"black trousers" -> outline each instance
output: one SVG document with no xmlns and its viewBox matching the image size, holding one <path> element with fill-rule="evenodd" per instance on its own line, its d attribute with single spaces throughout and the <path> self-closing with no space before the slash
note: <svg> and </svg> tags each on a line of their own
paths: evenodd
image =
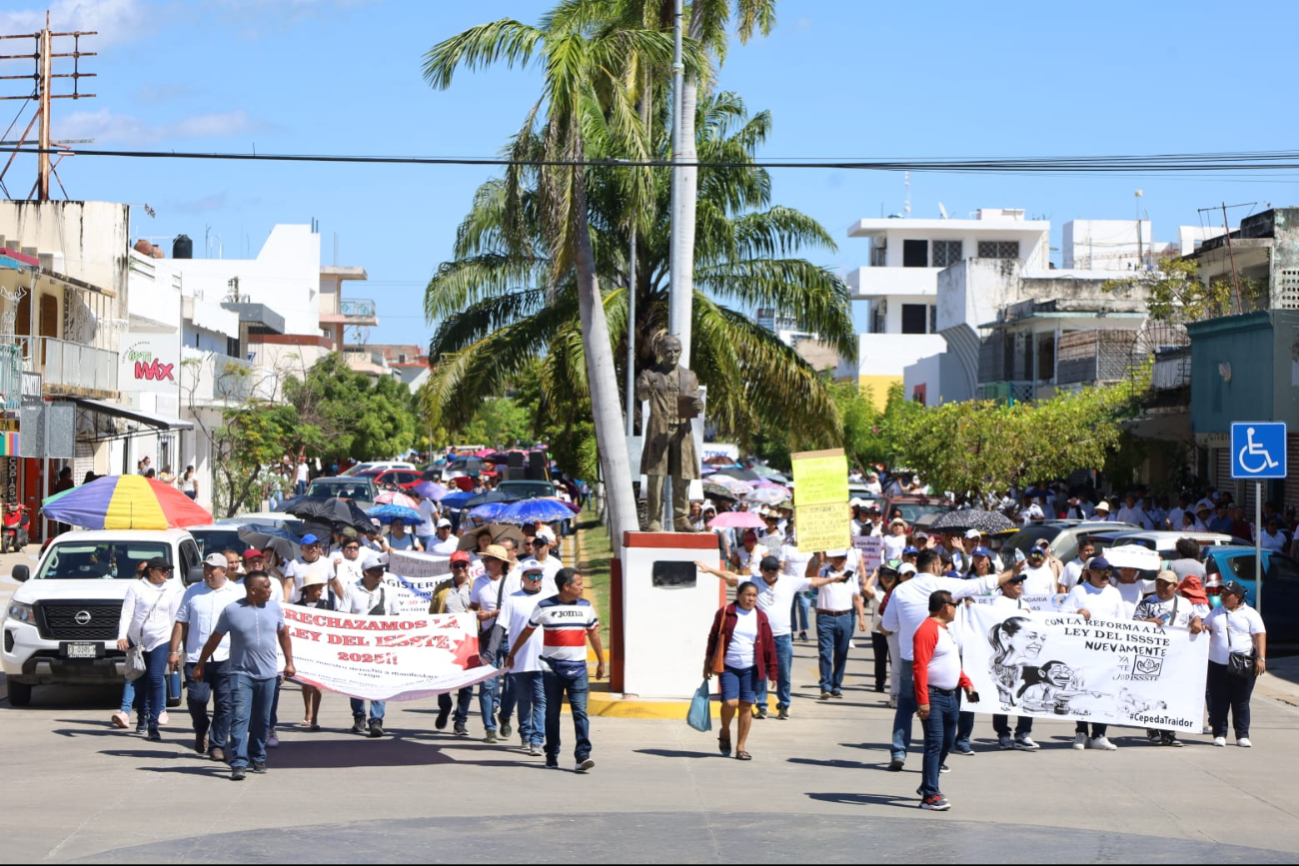
<svg viewBox="0 0 1299 866">
<path fill-rule="evenodd" d="M 878 632 L 872 632 L 871 635 L 874 659 L 875 691 L 881 693 L 885 691 L 890 659 L 889 647 L 887 638 Z"/>
</svg>

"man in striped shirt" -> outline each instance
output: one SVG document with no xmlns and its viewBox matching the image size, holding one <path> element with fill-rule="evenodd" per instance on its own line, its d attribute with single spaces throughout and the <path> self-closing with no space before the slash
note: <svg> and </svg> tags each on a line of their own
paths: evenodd
<svg viewBox="0 0 1299 866">
<path fill-rule="evenodd" d="M 560 718 L 564 696 L 568 695 L 575 731 L 576 772 L 584 773 L 593 767 L 587 710 L 588 680 L 586 646 L 588 639 L 597 659 L 596 679 L 603 679 L 605 675 L 604 653 L 598 630 L 598 620 L 592 605 L 583 598 L 582 576 L 573 568 L 563 568 L 554 577 L 559 594 L 539 602 L 529 619 L 528 626 L 516 637 L 504 664 L 506 671 L 513 667 L 516 655 L 538 627 L 544 630 L 541 656 L 546 707 L 545 736 L 546 768 L 557 768 L 560 745 Z"/>
</svg>

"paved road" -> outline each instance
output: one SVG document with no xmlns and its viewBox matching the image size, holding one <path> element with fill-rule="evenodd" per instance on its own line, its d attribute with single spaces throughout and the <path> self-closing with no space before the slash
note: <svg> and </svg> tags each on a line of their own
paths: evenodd
<svg viewBox="0 0 1299 866">
<path fill-rule="evenodd" d="M 869 649 L 853 651 L 845 700 L 822 704 L 808 699 L 815 684 L 813 646 L 797 645 L 794 719 L 755 723 L 751 764 L 717 756 L 714 739 L 679 722 L 593 719 L 596 767 L 588 776 L 544 770 L 538 757 L 433 732 L 434 701 L 391 706 L 391 737 L 373 742 L 343 733 L 350 721 L 345 700 L 326 696 L 320 734 L 289 729 L 270 758 L 271 774 L 234 785 L 218 767 L 193 755 L 184 712 L 176 712 L 159 745 L 110 728 L 107 718 L 118 697 L 113 690 L 38 689 L 34 706 L 19 710 L 0 703 L 0 747 L 9 794 L 4 815 L 3 861 L 218 862 L 338 862 L 493 861 L 571 862 L 576 857 L 640 862 L 750 860 L 776 863 L 899 860 L 922 862 L 1295 862 L 1299 851 L 1298 690 L 1271 676 L 1280 692 L 1255 698 L 1254 750 L 1214 749 L 1196 735 L 1181 751 L 1147 746 L 1133 731 L 1119 731 L 1115 753 L 1073 752 L 1068 724 L 1042 724 L 1036 733 L 1046 748 L 1036 754 L 994 751 L 988 722 L 980 719 L 976 757 L 949 759 L 954 771 L 943 780 L 954 811 L 940 815 L 917 810 L 918 755 L 901 775 L 885 772 L 891 715 L 870 687 Z M 282 716 L 294 720 L 300 697 L 294 689 L 284 693 Z"/>
</svg>

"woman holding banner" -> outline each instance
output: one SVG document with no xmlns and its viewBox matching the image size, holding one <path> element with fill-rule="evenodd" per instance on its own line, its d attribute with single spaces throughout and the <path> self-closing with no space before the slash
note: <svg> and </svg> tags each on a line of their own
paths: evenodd
<svg viewBox="0 0 1299 866">
<path fill-rule="evenodd" d="M 1210 634 L 1208 678 L 1208 698 L 1214 747 L 1226 746 L 1227 720 L 1230 712 L 1238 746 L 1250 749 L 1250 702 L 1256 678 L 1266 672 L 1266 631 L 1261 615 L 1246 603 L 1246 588 L 1240 583 L 1232 580 L 1223 586 L 1221 592 L 1222 606 L 1211 611 L 1204 621 L 1204 627 Z"/>
<path fill-rule="evenodd" d="M 1073 588 L 1062 603 L 1062 612 L 1076 612 L 1089 622 L 1094 619 L 1114 621 L 1130 620 L 1122 594 L 1110 583 L 1111 566 L 1104 557 L 1096 556 L 1087 563 L 1086 579 Z M 1089 726 L 1087 722 L 1077 721 L 1073 746 L 1075 750 L 1093 749 L 1112 752 L 1118 748 L 1107 739 L 1107 725 L 1094 723 Z"/>
</svg>

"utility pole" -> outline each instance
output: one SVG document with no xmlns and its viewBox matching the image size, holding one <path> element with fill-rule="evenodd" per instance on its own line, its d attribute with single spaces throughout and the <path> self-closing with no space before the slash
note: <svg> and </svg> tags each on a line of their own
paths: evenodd
<svg viewBox="0 0 1299 866">
<path fill-rule="evenodd" d="M 1231 264 L 1236 306 L 1236 313 L 1243 313 L 1238 276 L 1234 260 L 1234 250 L 1231 241 L 1231 231 L 1229 227 L 1227 215 L 1227 207 L 1224 202 L 1222 205 L 1222 210 L 1224 221 L 1224 228 Z"/>
<path fill-rule="evenodd" d="M 56 160 L 51 158 L 57 145 L 51 138 L 51 107 L 53 99 L 65 99 L 95 98 L 95 94 L 83 94 L 78 90 L 81 78 L 97 77 L 96 73 L 81 73 L 79 66 L 80 57 L 98 56 L 96 52 L 84 52 L 80 50 L 80 37 L 97 35 L 97 31 L 52 32 L 50 25 L 50 15 L 47 11 L 45 28 L 34 34 L 0 35 L 0 39 L 34 39 L 33 54 L 0 55 L 0 60 L 34 60 L 34 72 L 30 75 L 0 75 L 0 81 L 33 79 L 35 85 L 32 93 L 25 95 L 0 95 L 0 100 L 37 100 L 37 110 L 0 173 L 0 182 L 32 130 L 32 126 L 38 124 L 38 175 L 29 197 L 35 194 L 40 201 L 49 201 L 51 174 L 58 181 L 57 165 L 70 151 L 61 152 Z M 53 61 L 59 58 L 72 58 L 73 72 L 55 74 Z M 60 94 L 53 91 L 54 79 L 72 79 L 74 92 Z M 72 51 L 56 52 L 54 39 L 72 38 Z"/>
<path fill-rule="evenodd" d="M 680 191 L 681 181 L 680 155 L 683 148 L 682 135 L 682 110 L 684 87 L 683 35 L 683 0 L 674 0 L 674 31 L 673 87 L 670 186 L 670 275 L 668 333 L 677 336 L 688 333 L 689 299 L 682 297 L 681 285 L 683 264 L 681 260 L 680 217 L 683 204 Z M 683 363 L 688 364 L 690 349 L 689 340 L 683 340 Z M 682 319 L 686 319 L 687 328 L 683 332 Z"/>
</svg>

